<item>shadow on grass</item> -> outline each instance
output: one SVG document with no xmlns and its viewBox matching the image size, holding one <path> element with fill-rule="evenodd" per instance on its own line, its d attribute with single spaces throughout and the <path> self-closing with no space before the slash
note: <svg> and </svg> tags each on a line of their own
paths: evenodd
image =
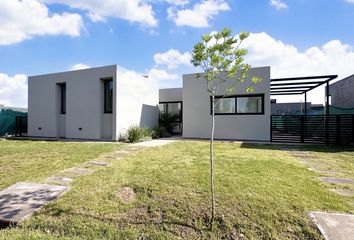
<svg viewBox="0 0 354 240">
<path fill-rule="evenodd" d="M 354 147 L 352 146 L 343 146 L 321 145 L 316 145 L 296 144 L 296 143 L 291 145 L 289 144 L 273 144 L 269 143 L 269 144 L 247 143 L 241 143 L 240 147 L 242 148 L 255 149 L 274 150 L 291 151 L 302 151 L 325 152 L 331 153 L 348 152 L 353 152 L 354 154 Z"/>
</svg>

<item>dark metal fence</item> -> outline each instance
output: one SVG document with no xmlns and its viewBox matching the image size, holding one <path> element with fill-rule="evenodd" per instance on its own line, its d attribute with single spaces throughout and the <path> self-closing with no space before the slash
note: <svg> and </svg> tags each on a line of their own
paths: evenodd
<svg viewBox="0 0 354 240">
<path fill-rule="evenodd" d="M 18 136 L 27 136 L 28 132 L 28 117 L 26 116 L 16 116 L 15 129 L 15 135 Z"/>
<path fill-rule="evenodd" d="M 354 144 L 354 115 L 306 115 L 308 116 L 300 115 L 273 115 L 271 118 L 271 141 L 275 142 L 302 143 L 326 144 L 345 145 L 349 145 Z"/>
</svg>

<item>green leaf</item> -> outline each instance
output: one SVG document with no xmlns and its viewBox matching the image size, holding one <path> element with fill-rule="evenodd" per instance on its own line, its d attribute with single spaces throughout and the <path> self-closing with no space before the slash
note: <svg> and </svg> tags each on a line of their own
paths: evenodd
<svg viewBox="0 0 354 240">
<path fill-rule="evenodd" d="M 239 35 L 240 40 L 242 41 L 249 37 L 250 33 L 248 32 L 240 32 Z"/>
</svg>

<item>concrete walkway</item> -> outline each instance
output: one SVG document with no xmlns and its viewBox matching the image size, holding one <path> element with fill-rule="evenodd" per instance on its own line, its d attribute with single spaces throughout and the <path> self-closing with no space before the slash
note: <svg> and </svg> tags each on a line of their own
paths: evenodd
<svg viewBox="0 0 354 240">
<path fill-rule="evenodd" d="M 318 228 L 326 240 L 354 240 L 354 215 L 344 214 L 333 213 L 317 212 L 311 212 L 310 215 L 314 220 Z"/>
<path fill-rule="evenodd" d="M 163 139 L 157 139 L 149 141 L 137 143 L 132 145 L 132 146 L 139 147 L 157 147 L 162 146 L 179 141 L 181 139 L 177 138 L 167 138 Z"/>
</svg>

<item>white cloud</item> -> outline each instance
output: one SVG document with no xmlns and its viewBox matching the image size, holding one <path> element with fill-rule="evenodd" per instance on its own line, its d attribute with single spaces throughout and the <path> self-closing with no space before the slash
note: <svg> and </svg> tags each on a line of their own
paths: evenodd
<svg viewBox="0 0 354 240">
<path fill-rule="evenodd" d="M 270 5 L 276 8 L 277 10 L 286 9 L 288 8 L 288 5 L 281 0 L 270 0 Z"/>
<path fill-rule="evenodd" d="M 149 78 L 159 81 L 159 82 L 164 81 L 172 80 L 176 80 L 180 77 L 176 74 L 173 74 L 169 73 L 165 70 L 164 70 L 153 68 L 154 69 L 150 69 L 148 73 Z"/>
<path fill-rule="evenodd" d="M 73 70 L 78 70 L 87 69 L 91 67 L 87 65 L 82 63 L 79 63 L 74 65 L 69 69 L 75 71 Z"/>
<path fill-rule="evenodd" d="M 247 48 L 249 52 L 247 59 L 252 65 L 260 66 L 263 65 L 268 65 L 272 66 L 272 77 L 280 77 L 293 76 L 310 75 L 333 74 L 337 74 L 343 77 L 354 73 L 353 65 L 354 61 L 354 52 L 352 47 L 342 43 L 338 40 L 332 40 L 319 47 L 315 46 L 309 48 L 304 51 L 300 51 L 294 46 L 275 39 L 265 33 L 253 33 L 244 43 L 243 47 Z"/>
<path fill-rule="evenodd" d="M 225 11 L 231 10 L 228 4 L 223 0 L 204 0 L 199 3 L 195 4 L 192 9 L 187 9 L 177 10 L 172 7 L 168 8 L 167 13 L 168 11 L 168 19 L 171 19 L 178 26 L 185 26 L 196 27 L 200 28 L 209 26 L 209 20 L 213 18 L 214 16 L 219 14 L 220 12 Z"/>
<path fill-rule="evenodd" d="M 346 0 L 346 2 L 353 3 L 354 3 L 354 0 Z"/>
<path fill-rule="evenodd" d="M 158 21 L 154 16 L 154 12 L 152 6 L 143 0 L 89 0 L 91 1 L 83 0 L 40 0 L 43 2 L 51 4 L 54 3 L 62 4 L 70 6 L 72 8 L 88 11 L 88 15 L 92 21 L 104 21 L 108 17 L 115 17 L 130 21 L 139 23 L 145 26 L 154 27 L 158 25 Z"/>
<path fill-rule="evenodd" d="M 171 49 L 166 52 L 162 53 L 158 53 L 154 55 L 154 59 L 156 64 L 159 65 L 165 65 L 169 68 L 167 69 L 172 69 L 176 68 L 180 65 L 192 66 L 190 62 L 192 58 L 192 56 L 189 52 L 181 53 L 177 50 L 175 49 Z"/>
<path fill-rule="evenodd" d="M 12 0 L 10 1 L 0 1 L 0 45 L 7 45 L 17 43 L 35 36 L 50 35 L 67 35 L 73 37 L 80 36 L 81 31 L 83 28 L 83 24 L 81 16 L 77 14 L 64 13 L 62 14 L 53 14 L 49 13 L 48 8 L 37 0 Z"/>
<path fill-rule="evenodd" d="M 328 42 L 321 46 L 317 46 L 311 47 L 303 51 L 301 51 L 294 46 L 275 39 L 265 33 L 253 33 L 242 45 L 250 51 L 245 60 L 253 66 L 271 66 L 271 78 L 291 77 L 295 77 L 332 74 L 339 75 L 339 80 L 354 73 L 353 65 L 354 61 L 354 51 L 352 47 L 343 43 L 338 40 L 333 40 Z M 309 92 L 312 96 L 312 101 L 319 103 L 323 103 L 324 95 L 324 89 L 322 88 Z M 287 97 L 288 100 L 293 98 Z"/>
<path fill-rule="evenodd" d="M 14 76 L 8 76 L 7 74 L 1 73 L 0 74 L 0 104 L 7 106 L 23 107 L 27 107 L 27 76 L 22 74 L 18 74 Z"/>
</svg>

